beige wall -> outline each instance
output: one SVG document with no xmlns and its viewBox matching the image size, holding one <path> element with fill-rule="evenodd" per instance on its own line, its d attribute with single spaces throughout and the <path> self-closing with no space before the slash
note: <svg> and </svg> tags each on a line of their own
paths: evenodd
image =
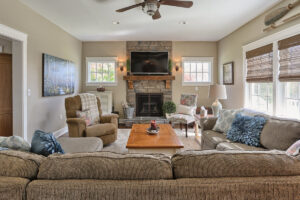
<svg viewBox="0 0 300 200">
<path fill-rule="evenodd" d="M 224 107 L 229 108 L 238 108 L 243 107 L 244 101 L 243 78 L 243 69 L 242 46 L 284 29 L 286 28 L 300 23 L 300 19 L 294 21 L 282 26 L 279 28 L 269 32 L 263 32 L 264 27 L 264 18 L 267 13 L 272 10 L 276 8 L 286 6 L 290 2 L 294 2 L 291 0 L 286 0 L 279 4 L 274 7 L 267 12 L 259 16 L 245 25 L 229 35 L 224 38 L 218 42 L 218 53 L 219 69 L 222 69 L 222 65 L 227 62 L 234 61 L 235 69 L 235 84 L 232 86 L 227 86 L 228 100 L 222 101 Z M 285 18 L 289 17 L 300 11 L 299 7 L 290 12 Z M 219 70 L 220 74 L 220 82 L 222 82 L 222 70 Z"/>
<path fill-rule="evenodd" d="M 217 42 L 173 42 L 173 61 L 181 60 L 181 57 L 214 57 L 213 65 L 214 63 L 213 70 L 213 82 L 217 82 L 218 75 L 218 71 L 217 66 L 218 66 L 217 55 Z M 206 106 L 212 104 L 212 100 L 208 98 L 209 86 L 197 86 L 198 90 L 197 92 L 196 87 L 192 86 L 182 86 L 182 68 L 177 72 L 173 69 L 173 73 L 177 79 L 172 82 L 173 93 L 172 94 L 174 103 L 178 104 L 180 100 L 180 95 L 186 93 L 193 93 L 198 94 L 198 106 L 204 105 Z"/>
<path fill-rule="evenodd" d="M 87 92 L 88 91 L 92 91 L 96 90 L 97 86 L 86 86 L 86 57 L 118 57 L 118 60 L 126 61 L 126 43 L 125 41 L 123 42 L 83 42 L 82 51 L 82 85 L 83 91 Z M 105 87 L 107 91 L 112 91 L 113 93 L 113 104 L 116 111 L 121 111 L 122 109 L 121 103 L 126 100 L 126 83 L 123 79 L 123 76 L 126 75 L 125 69 L 122 73 L 118 67 L 117 72 L 117 79 L 118 85 L 116 86 L 107 86 Z"/>
<path fill-rule="evenodd" d="M 2 53 L 4 53 L 11 54 L 12 52 L 12 41 L 2 38 L 0 38 L 0 46 L 2 46 L 3 50 L 2 48 Z"/>
<path fill-rule="evenodd" d="M 86 86 L 86 62 L 85 57 L 112 57 L 117 56 L 121 60 L 126 60 L 126 42 L 83 42 L 82 57 L 82 77 L 83 91 L 96 90 L 96 87 L 90 86 Z M 217 42 L 173 42 L 173 60 L 181 60 L 181 57 L 188 56 L 214 57 L 214 81 L 216 81 L 218 76 L 217 69 Z M 185 93 L 199 93 L 198 105 L 211 105 L 212 101 L 208 99 L 208 86 L 199 86 L 196 92 L 195 87 L 187 86 L 182 86 L 182 79 L 181 70 L 177 73 L 174 69 L 172 73 L 176 76 L 176 80 L 172 82 L 173 94 L 173 102 L 178 103 L 180 98 L 180 94 Z M 122 109 L 121 105 L 122 101 L 126 100 L 126 82 L 122 79 L 126 72 L 121 72 L 118 68 L 118 85 L 113 87 L 109 86 L 106 86 L 106 90 L 113 91 L 113 101 L 116 110 L 121 111 L 122 115 Z"/>
<path fill-rule="evenodd" d="M 64 127 L 65 125 L 65 117 L 64 100 L 67 96 L 55 97 L 42 97 L 42 53 L 46 53 L 66 59 L 71 60 L 75 63 L 77 68 L 76 79 L 76 92 L 78 92 L 80 88 L 81 78 L 80 74 L 81 68 L 81 51 L 82 43 L 58 27 L 36 13 L 26 6 L 21 3 L 17 0 L 1 0 L 0 13 L 0 23 L 28 34 L 28 78 L 27 76 L 28 87 L 31 91 L 31 96 L 28 97 L 28 138 L 31 139 L 33 133 L 37 128 L 46 131 L 54 131 Z"/>
</svg>

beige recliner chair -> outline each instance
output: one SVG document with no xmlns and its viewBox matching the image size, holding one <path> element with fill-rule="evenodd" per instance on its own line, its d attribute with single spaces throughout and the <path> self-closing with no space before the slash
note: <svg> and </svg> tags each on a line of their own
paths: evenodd
<svg viewBox="0 0 300 200">
<path fill-rule="evenodd" d="M 85 120 L 77 117 L 76 115 L 76 111 L 81 110 L 81 99 L 79 95 L 74 97 L 70 97 L 65 99 L 65 106 L 66 110 L 67 122 L 69 130 L 69 137 L 98 137 L 102 139 L 104 145 L 112 143 L 117 139 L 118 121 L 118 115 L 114 114 L 106 115 L 102 115 L 100 99 L 97 97 L 97 102 L 99 111 L 100 119 L 100 123 L 95 125 L 87 126 Z"/>
</svg>

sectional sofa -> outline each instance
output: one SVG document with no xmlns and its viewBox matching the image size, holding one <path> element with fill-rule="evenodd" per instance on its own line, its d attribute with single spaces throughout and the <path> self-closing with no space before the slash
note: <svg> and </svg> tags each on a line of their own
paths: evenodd
<svg viewBox="0 0 300 200">
<path fill-rule="evenodd" d="M 232 140 L 227 139 L 226 134 L 221 132 L 213 131 L 217 118 L 209 118 L 202 123 L 201 150 L 207 150 L 216 149 L 221 151 L 228 150 L 235 150 L 258 151 L 263 151 L 275 149 L 284 151 L 288 149 L 293 143 L 300 139 L 300 121 L 294 120 L 285 119 L 271 116 L 261 113 L 246 109 L 240 110 L 241 114 L 253 116 L 258 115 L 265 117 L 267 121 L 263 128 L 261 133 L 260 138 L 261 147 L 248 146 L 248 145 L 231 141 Z"/>
<path fill-rule="evenodd" d="M 300 199 L 300 158 L 287 156 L 283 151 L 223 151 L 210 150 L 206 151 L 186 151 L 170 157 L 160 154 L 143 155 L 139 154 L 119 154 L 106 152 L 53 155 L 47 157 L 16 151 L 0 151 L 0 200 L 43 199 L 55 200 L 66 199 L 76 200 L 80 199 L 127 200 L 199 200 L 203 199 L 208 200 L 256 199 L 263 200 L 277 199 L 294 200 Z"/>
</svg>

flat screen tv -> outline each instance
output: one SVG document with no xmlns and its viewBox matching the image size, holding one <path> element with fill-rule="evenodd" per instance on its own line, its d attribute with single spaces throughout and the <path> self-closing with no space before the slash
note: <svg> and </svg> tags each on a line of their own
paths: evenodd
<svg viewBox="0 0 300 200">
<path fill-rule="evenodd" d="M 131 52 L 131 73 L 134 74 L 168 74 L 169 70 L 168 69 L 168 52 Z"/>
</svg>

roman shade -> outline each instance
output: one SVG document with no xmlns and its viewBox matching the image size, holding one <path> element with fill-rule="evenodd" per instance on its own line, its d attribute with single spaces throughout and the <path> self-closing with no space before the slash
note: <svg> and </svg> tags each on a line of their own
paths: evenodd
<svg viewBox="0 0 300 200">
<path fill-rule="evenodd" d="M 300 34 L 299 34 L 292 37 L 282 40 L 278 42 L 279 54 L 279 62 L 280 66 L 279 71 L 279 80 L 282 82 L 300 81 Z"/>
<path fill-rule="evenodd" d="M 251 83 L 252 82 L 272 82 L 273 80 L 273 46 L 274 45 L 270 44 L 247 52 L 246 51 L 247 65 L 247 74 L 246 81 Z"/>
</svg>

